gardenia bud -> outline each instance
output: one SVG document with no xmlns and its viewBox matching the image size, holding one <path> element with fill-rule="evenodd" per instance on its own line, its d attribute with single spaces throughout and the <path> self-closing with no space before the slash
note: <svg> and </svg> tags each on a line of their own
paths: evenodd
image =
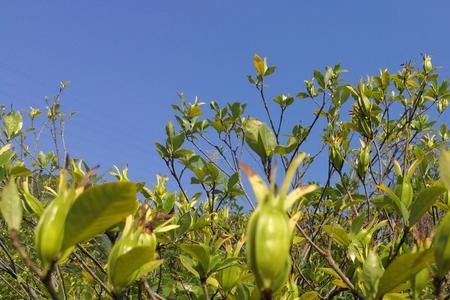
<svg viewBox="0 0 450 300">
<path fill-rule="evenodd" d="M 343 158 L 340 149 L 338 145 L 335 144 L 330 147 L 330 155 L 332 164 L 334 168 L 338 171 L 340 171 L 342 168 L 343 162 Z"/>
<path fill-rule="evenodd" d="M 40 218 L 36 228 L 35 245 L 38 255 L 40 258 L 44 270 L 48 270 L 54 262 L 69 255 L 74 247 L 67 249 L 62 249 L 62 244 L 64 235 L 65 221 L 68 212 L 75 198 L 75 190 L 71 188 L 67 188 L 67 174 L 62 170 L 60 177 L 60 183 L 57 197 L 46 207 Z"/>
<path fill-rule="evenodd" d="M 152 232 L 148 232 L 141 226 L 139 226 L 137 222 L 134 222 L 131 216 L 127 218 L 125 227 L 121 237 L 114 245 L 108 257 L 108 275 L 109 281 L 112 285 L 115 292 L 119 292 L 133 282 L 140 273 L 140 269 L 135 266 L 127 266 L 132 269 L 125 271 L 131 275 L 127 276 L 121 276 L 121 273 L 126 272 L 120 268 L 124 266 L 117 266 L 122 258 L 133 253 L 132 251 L 138 248 L 144 249 L 148 253 L 148 257 L 154 257 L 157 245 L 157 240 L 155 234 Z"/>
<path fill-rule="evenodd" d="M 358 176 L 362 179 L 364 179 L 365 175 L 366 172 L 370 163 L 370 148 L 362 141 L 360 141 L 361 145 L 360 151 L 359 155 L 357 159 L 357 172 Z"/>
<path fill-rule="evenodd" d="M 275 188 L 275 179 L 272 175 L 270 188 L 267 187 L 262 178 L 253 172 L 249 167 L 244 164 L 240 164 L 241 168 L 246 172 L 253 189 L 258 206 L 251 216 L 247 226 L 246 246 L 247 260 L 250 269 L 254 274 L 258 287 L 252 294 L 258 295 L 261 293 L 266 297 L 270 297 L 278 290 L 285 285 L 291 271 L 290 253 L 291 237 L 295 223 L 298 220 L 293 216 L 293 222 L 291 223 L 286 212 L 294 203 L 304 195 L 313 191 L 318 187 L 314 185 L 299 187 L 288 193 L 289 187 L 295 174 L 297 168 L 306 156 L 305 154 L 301 154 L 293 160 L 286 172 L 285 177 L 277 192 Z"/>
<path fill-rule="evenodd" d="M 431 57 L 430 55 L 426 55 L 424 56 L 423 67 L 424 71 L 427 73 L 431 72 L 433 68 L 432 66 Z"/>
<path fill-rule="evenodd" d="M 247 253 L 248 263 L 254 274 L 259 287 L 263 290 L 274 290 L 276 280 L 279 275 L 285 268 L 286 263 L 289 259 L 289 251 L 291 236 L 288 222 L 288 218 L 285 212 L 281 211 L 275 207 L 269 205 L 265 205 L 256 209 L 252 215 L 249 222 L 247 232 Z"/>
</svg>

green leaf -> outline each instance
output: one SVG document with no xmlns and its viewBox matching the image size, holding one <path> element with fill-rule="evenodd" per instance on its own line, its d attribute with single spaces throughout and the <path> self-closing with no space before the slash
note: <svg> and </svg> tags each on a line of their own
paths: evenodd
<svg viewBox="0 0 450 300">
<path fill-rule="evenodd" d="M 275 153 L 285 155 L 290 153 L 295 150 L 299 143 L 299 141 L 298 139 L 294 137 L 290 137 L 288 143 L 285 145 L 279 145 L 275 146 L 275 150 L 274 148 Z"/>
<path fill-rule="evenodd" d="M 21 112 L 11 112 L 6 115 L 3 119 L 3 124 L 7 138 L 10 139 L 15 135 L 22 129 L 23 123 L 23 119 L 20 113 Z"/>
<path fill-rule="evenodd" d="M 250 148 L 262 159 L 266 159 L 267 157 L 271 156 L 275 148 L 276 143 L 276 139 L 274 134 L 272 130 L 268 128 L 266 124 L 258 120 L 254 119 L 250 119 L 245 123 L 244 127 L 245 139 Z"/>
<path fill-rule="evenodd" d="M 409 212 L 405 205 L 395 193 L 388 187 L 384 185 L 379 185 L 378 188 L 383 191 L 386 192 L 387 196 L 394 202 L 394 207 L 397 211 L 402 217 L 404 221 L 406 226 L 408 226 L 409 218 Z"/>
<path fill-rule="evenodd" d="M 6 165 L 11 163 L 12 159 L 15 155 L 15 153 L 11 151 L 6 151 L 0 154 L 0 167 L 2 167 Z"/>
<path fill-rule="evenodd" d="M 264 74 L 264 76 L 268 76 L 275 72 L 277 68 L 276 66 L 271 66 L 267 68 Z"/>
<path fill-rule="evenodd" d="M 19 196 L 17 187 L 13 177 L 11 177 L 7 185 L 3 189 L 1 193 L 1 199 L 0 204 L 1 212 L 5 221 L 8 226 L 9 230 L 20 230 L 20 224 L 22 220 L 22 205 Z"/>
<path fill-rule="evenodd" d="M 450 189 L 450 151 L 448 150 L 442 150 L 440 154 L 439 164 L 439 168 L 441 180 L 447 188 L 449 191 Z"/>
<path fill-rule="evenodd" d="M 229 177 L 227 184 L 227 190 L 230 191 L 232 190 L 234 186 L 238 183 L 239 179 L 239 173 L 237 172 L 233 174 Z"/>
<path fill-rule="evenodd" d="M 174 194 L 170 194 L 167 198 L 165 202 L 163 204 L 163 212 L 168 214 L 173 208 L 175 203 L 176 197 L 176 195 Z"/>
<path fill-rule="evenodd" d="M 182 244 L 178 246 L 182 251 L 183 251 L 193 258 L 193 259 L 199 263 L 204 274 L 200 274 L 200 276 L 204 276 L 209 272 L 209 268 L 210 256 L 208 249 L 205 246 L 196 244 Z"/>
<path fill-rule="evenodd" d="M 301 295 L 298 299 L 299 300 L 313 300 L 320 299 L 320 294 L 318 292 L 314 291 L 310 291 Z"/>
<path fill-rule="evenodd" d="M 300 92 L 295 96 L 300 99 L 305 99 L 310 97 L 307 93 L 301 92 Z"/>
<path fill-rule="evenodd" d="M 322 226 L 323 230 L 339 244 L 344 247 L 348 247 L 351 241 L 346 232 L 342 226 L 338 224 L 334 224 L 332 225 L 324 225 Z"/>
<path fill-rule="evenodd" d="M 162 226 L 161 226 L 155 229 L 154 232 L 157 233 L 162 233 L 170 231 L 180 227 L 181 226 L 174 224 L 170 224 L 172 225 Z"/>
<path fill-rule="evenodd" d="M 27 168 L 23 166 L 19 165 L 13 167 L 10 172 L 12 176 L 19 177 L 25 176 L 29 176 L 31 175 L 31 171 Z"/>
<path fill-rule="evenodd" d="M 385 295 L 384 294 L 383 300 L 408 300 L 411 298 L 405 293 L 389 293 Z"/>
<path fill-rule="evenodd" d="M 446 275 L 446 274 L 450 269 L 450 214 L 447 214 L 442 220 L 437 229 L 433 244 L 434 254 L 435 252 L 436 263 L 438 268 L 438 272 L 441 277 Z"/>
<path fill-rule="evenodd" d="M 141 278 L 147 274 L 160 266 L 164 261 L 163 259 L 158 259 L 160 260 L 154 260 L 147 263 L 141 266 L 138 270 L 136 275 L 136 279 L 140 279 Z"/>
<path fill-rule="evenodd" d="M 173 139 L 173 151 L 175 151 L 179 149 L 182 145 L 183 144 L 185 139 L 185 135 L 184 133 L 180 133 L 180 134 L 174 136 Z"/>
<path fill-rule="evenodd" d="M 194 262 L 189 258 L 185 256 L 181 255 L 179 257 L 181 263 L 184 267 L 184 268 L 190 272 L 195 276 L 200 279 L 200 274 L 195 270 L 193 266 Z"/>
<path fill-rule="evenodd" d="M 171 140 L 172 140 L 175 135 L 175 131 L 174 126 L 172 122 L 172 121 L 168 120 L 170 121 L 166 124 L 166 133 L 170 141 Z"/>
<path fill-rule="evenodd" d="M 377 299 L 381 297 L 409 279 L 413 276 L 432 263 L 433 263 L 434 259 L 433 252 L 429 249 L 424 251 L 402 255 L 394 259 L 390 265 L 386 269 L 381 279 L 380 279 Z"/>
<path fill-rule="evenodd" d="M 427 212 L 436 201 L 439 197 L 441 195 L 447 191 L 447 188 L 441 183 L 437 183 L 433 185 L 424 189 L 419 193 L 417 197 L 413 202 L 410 209 L 409 225 L 412 226 Z"/>
<path fill-rule="evenodd" d="M 28 192 L 24 192 L 23 195 L 23 203 L 25 208 L 30 214 L 34 214 L 39 217 L 41 216 L 44 210 L 44 207 L 42 203 L 36 198 Z"/>
<path fill-rule="evenodd" d="M 77 197 L 74 202 L 67 215 L 64 233 L 63 250 L 78 243 L 88 240 L 124 219 L 135 210 L 138 204 L 136 198 L 136 184 L 129 182 L 116 182 L 114 183 L 107 183 L 90 188 Z"/>
<path fill-rule="evenodd" d="M 314 77 L 318 83 L 322 88 L 323 88 L 327 87 L 325 86 L 325 82 L 323 74 L 319 71 L 318 70 L 314 70 Z"/>
<path fill-rule="evenodd" d="M 222 257 L 216 256 L 215 255 L 216 260 L 217 260 L 211 268 L 210 272 L 217 272 L 219 271 L 230 267 L 236 265 L 239 258 L 233 257 L 231 257 L 223 259 Z"/>
</svg>

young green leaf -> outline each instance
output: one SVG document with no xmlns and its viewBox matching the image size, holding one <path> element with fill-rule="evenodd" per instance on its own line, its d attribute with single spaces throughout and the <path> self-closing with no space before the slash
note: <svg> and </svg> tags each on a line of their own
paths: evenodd
<svg viewBox="0 0 450 300">
<path fill-rule="evenodd" d="M 22 206 L 21 201 L 19 197 L 17 186 L 15 182 L 14 177 L 12 177 L 7 184 L 3 189 L 1 193 L 0 209 L 4 219 L 10 231 L 11 230 L 20 230 L 20 224 L 22 220 Z"/>
<path fill-rule="evenodd" d="M 439 168 L 441 180 L 447 188 L 449 191 L 450 189 L 450 151 L 448 150 L 442 150 L 440 154 L 439 164 Z"/>
<path fill-rule="evenodd" d="M 264 60 L 257 54 L 255 54 L 254 57 L 253 61 L 255 69 L 256 69 L 258 76 L 262 77 L 264 76 L 267 69 L 267 65 L 265 60 Z"/>
<path fill-rule="evenodd" d="M 439 197 L 441 195 L 447 191 L 447 188 L 441 183 L 437 183 L 433 185 L 422 190 L 418 195 L 416 199 L 412 202 L 410 210 L 409 225 L 412 226 L 427 212 L 436 201 Z"/>
<path fill-rule="evenodd" d="M 203 274 L 200 274 L 201 277 L 206 275 L 209 271 L 210 265 L 210 255 L 208 250 L 204 245 L 194 244 L 183 244 L 178 246 L 181 250 L 185 252 L 190 256 L 196 261 L 198 262 L 201 267 L 201 270 Z"/>
<path fill-rule="evenodd" d="M 3 122 L 5 133 L 8 139 L 10 139 L 19 132 L 22 128 L 23 124 L 23 120 L 22 115 L 18 112 L 12 112 L 3 117 Z"/>
<path fill-rule="evenodd" d="M 77 197 L 69 211 L 66 218 L 63 244 L 62 248 L 65 249 L 76 244 L 87 240 L 104 231 L 110 227 L 123 220 L 136 209 L 138 204 L 136 198 L 136 184 L 129 182 L 116 182 L 114 183 L 107 183 L 90 188 Z"/>
<path fill-rule="evenodd" d="M 426 267 L 433 263 L 434 259 L 433 252 L 429 249 L 424 251 L 420 252 L 405 254 L 398 257 L 393 260 L 391 264 L 387 267 L 383 275 L 380 280 L 378 290 L 378 294 L 377 299 L 381 299 L 385 294 L 391 291 L 398 286 L 406 281 Z"/>
<path fill-rule="evenodd" d="M 441 277 L 445 276 L 450 269 L 450 214 L 447 214 L 442 220 L 438 228 L 434 239 L 433 246 L 436 262 L 438 269 L 438 273 Z"/>
</svg>

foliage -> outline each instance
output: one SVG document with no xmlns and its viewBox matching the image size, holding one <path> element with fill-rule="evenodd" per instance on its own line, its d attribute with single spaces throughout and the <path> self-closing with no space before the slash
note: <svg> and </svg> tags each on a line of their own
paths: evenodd
<svg viewBox="0 0 450 300">
<path fill-rule="evenodd" d="M 83 298 L 144 299 L 363 299 L 445 299 L 449 296 L 450 244 L 449 227 L 450 151 L 446 150 L 450 131 L 445 123 L 439 124 L 450 99 L 449 80 L 441 80 L 429 56 L 425 54 L 421 68 L 406 62 L 396 74 L 385 70 L 353 85 L 344 82 L 344 70 L 338 65 L 315 71 L 295 97 L 286 94 L 267 96 L 267 82 L 277 69 L 256 54 L 253 60 L 256 74 L 247 76 L 260 98 L 265 116 L 248 115 L 246 103 L 237 102 L 221 104 L 212 100 L 208 105 L 197 98 L 190 104 L 181 93 L 179 103 L 172 106 L 176 117 L 166 124 L 166 140 L 156 143 L 156 149 L 176 185 L 176 191 L 171 191 L 167 177 L 157 176 L 154 184 L 132 183 L 126 170 L 112 169 L 110 177 L 96 175 L 96 168 L 79 159 L 68 157 L 64 139 L 64 128 L 72 114 L 61 111 L 60 98 L 69 82 L 62 82 L 56 96 L 47 101 L 46 115 L 35 107 L 26 113 L 2 107 L 0 114 L 2 121 L 0 159 L 1 214 L 0 231 L 0 293 L 4 298 L 59 299 Z M 45 154 L 39 146 L 47 131 L 53 150 Z M 299 110 L 313 110 L 308 120 L 297 121 Z M 283 180 L 277 180 L 276 173 L 281 173 Z"/>
</svg>

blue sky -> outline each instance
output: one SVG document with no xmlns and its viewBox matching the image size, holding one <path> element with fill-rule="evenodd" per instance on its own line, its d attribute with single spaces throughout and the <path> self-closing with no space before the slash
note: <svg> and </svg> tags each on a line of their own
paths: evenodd
<svg viewBox="0 0 450 300">
<path fill-rule="evenodd" d="M 450 47 L 448 15 L 450 2 L 442 1 L 207 1 L 2 1 L 0 12 L 0 102 L 23 109 L 33 106 L 43 106 L 43 96 L 55 94 L 59 80 L 70 80 L 72 84 L 61 99 L 66 110 L 79 112 L 67 126 L 67 141 L 70 152 L 85 159 L 91 164 L 99 164 L 106 169 L 114 164 L 121 166 L 129 164 L 131 178 L 138 180 L 153 181 L 155 173 L 168 174 L 154 149 L 153 142 L 162 139 L 166 121 L 173 116 L 169 104 L 178 102 L 177 92 L 183 91 L 189 101 L 198 95 L 204 101 L 215 100 L 220 103 L 239 100 L 249 102 L 249 112 L 264 119 L 256 90 L 246 81 L 246 75 L 253 73 L 252 56 L 257 52 L 279 67 L 275 77 L 270 80 L 269 97 L 284 93 L 297 94 L 303 87 L 303 80 L 311 78 L 313 69 L 339 63 L 351 72 L 346 75 L 350 83 L 366 75 L 377 73 L 379 68 L 388 68 L 394 72 L 401 63 L 411 59 L 420 62 L 420 53 L 432 53 L 434 65 L 442 65 L 444 78 L 448 78 L 450 63 Z M 299 110 L 297 118 L 309 118 L 309 112 Z"/>
</svg>

